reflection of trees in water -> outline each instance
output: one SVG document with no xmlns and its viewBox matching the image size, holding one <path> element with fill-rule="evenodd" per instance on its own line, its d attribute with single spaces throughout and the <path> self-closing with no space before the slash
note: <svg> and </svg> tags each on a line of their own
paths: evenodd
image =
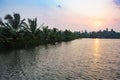
<svg viewBox="0 0 120 80">
<path fill-rule="evenodd" d="M 3 80 L 7 78 L 7 79 L 16 80 L 23 79 L 21 78 L 28 79 L 29 78 L 33 70 L 36 63 L 36 52 L 35 54 L 34 49 L 26 51 L 22 50 L 18 51 L 14 51 L 7 55 L 7 54 L 3 56 L 5 57 L 1 59 L 1 61 L 5 61 L 7 63 L 2 62 L 3 64 L 2 63 L 0 67 L 6 67 L 2 69 L 5 69 L 3 70 L 0 69 L 1 70 L 0 74 L 0 76 L 1 74 L 0 79 L 4 79 Z M 7 56 L 9 57 L 6 57 Z"/>
<path fill-rule="evenodd" d="M 20 62 L 21 64 L 20 59 L 21 61 L 20 56 L 18 51 L 15 51 L 11 53 L 12 55 L 11 59 L 12 59 L 8 65 L 7 67 L 8 67 L 6 71 L 8 71 L 6 73 L 8 74 L 6 75 L 8 78 L 15 79 L 19 79 L 20 77 L 20 73 L 24 73 L 24 72 L 21 67 L 21 66 Z M 9 78 L 8 76 L 9 74 Z"/>
<path fill-rule="evenodd" d="M 0 79 L 4 79 L 3 80 L 7 78 L 7 79 L 14 78 L 14 76 L 19 77 L 19 72 L 21 68 L 20 69 L 20 64 L 19 64 L 20 60 L 19 56 L 18 51 L 12 51 L 14 52 L 10 52 L 10 54 L 0 55 L 1 57 L 2 55 L 1 63 L 2 61 L 2 65 L 0 66 L 2 69 L 1 68 L 1 72 L 0 76 L 1 74 Z M 19 69 L 18 67 L 19 66 Z"/>
</svg>

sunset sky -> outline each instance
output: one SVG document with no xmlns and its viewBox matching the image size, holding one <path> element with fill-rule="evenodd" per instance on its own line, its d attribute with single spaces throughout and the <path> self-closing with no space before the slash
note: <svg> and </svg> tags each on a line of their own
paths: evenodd
<svg viewBox="0 0 120 80">
<path fill-rule="evenodd" d="M 73 31 L 85 30 L 85 29 L 89 31 L 95 31 L 101 29 L 110 28 L 110 29 L 112 28 L 117 31 L 120 31 L 120 0 L 0 0 L 0 17 L 2 18 L 7 14 L 13 14 L 13 12 L 20 13 L 23 19 L 24 18 L 32 18 L 37 17 L 38 19 L 38 23 L 39 25 L 43 23 L 46 25 L 50 26 L 50 28 L 55 27 L 59 29 L 69 29 Z"/>
</svg>

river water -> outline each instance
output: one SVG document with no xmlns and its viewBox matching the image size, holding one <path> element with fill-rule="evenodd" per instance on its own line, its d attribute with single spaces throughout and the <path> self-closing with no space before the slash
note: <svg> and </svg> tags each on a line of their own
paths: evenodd
<svg viewBox="0 0 120 80">
<path fill-rule="evenodd" d="M 42 46 L 37 47 L 33 49 L 8 51 L 0 52 L 0 80 L 120 80 L 120 40 L 118 39 L 79 39 L 68 42 L 65 42 L 54 45 Z"/>
</svg>

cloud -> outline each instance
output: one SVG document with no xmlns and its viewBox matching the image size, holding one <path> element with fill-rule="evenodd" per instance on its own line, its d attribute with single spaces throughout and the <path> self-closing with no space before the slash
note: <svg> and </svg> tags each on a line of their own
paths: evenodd
<svg viewBox="0 0 120 80">
<path fill-rule="evenodd" d="M 62 6 L 61 5 L 57 5 L 58 8 L 62 8 Z"/>
<path fill-rule="evenodd" d="M 116 6 L 116 8 L 120 10 L 120 0 L 113 0 L 113 2 Z"/>
<path fill-rule="evenodd" d="M 114 3 L 118 6 L 120 6 L 120 0 L 113 0 Z"/>
</svg>

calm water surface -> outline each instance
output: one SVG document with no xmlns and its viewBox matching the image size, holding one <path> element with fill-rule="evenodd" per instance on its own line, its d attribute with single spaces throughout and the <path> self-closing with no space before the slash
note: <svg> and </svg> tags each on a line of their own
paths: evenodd
<svg viewBox="0 0 120 80">
<path fill-rule="evenodd" d="M 118 39 L 79 39 L 66 43 L 64 42 L 60 44 L 55 45 L 41 46 L 34 48 L 36 49 L 22 50 L 17 50 L 9 52 L 0 52 L 0 80 L 120 80 L 120 40 Z"/>
</svg>

